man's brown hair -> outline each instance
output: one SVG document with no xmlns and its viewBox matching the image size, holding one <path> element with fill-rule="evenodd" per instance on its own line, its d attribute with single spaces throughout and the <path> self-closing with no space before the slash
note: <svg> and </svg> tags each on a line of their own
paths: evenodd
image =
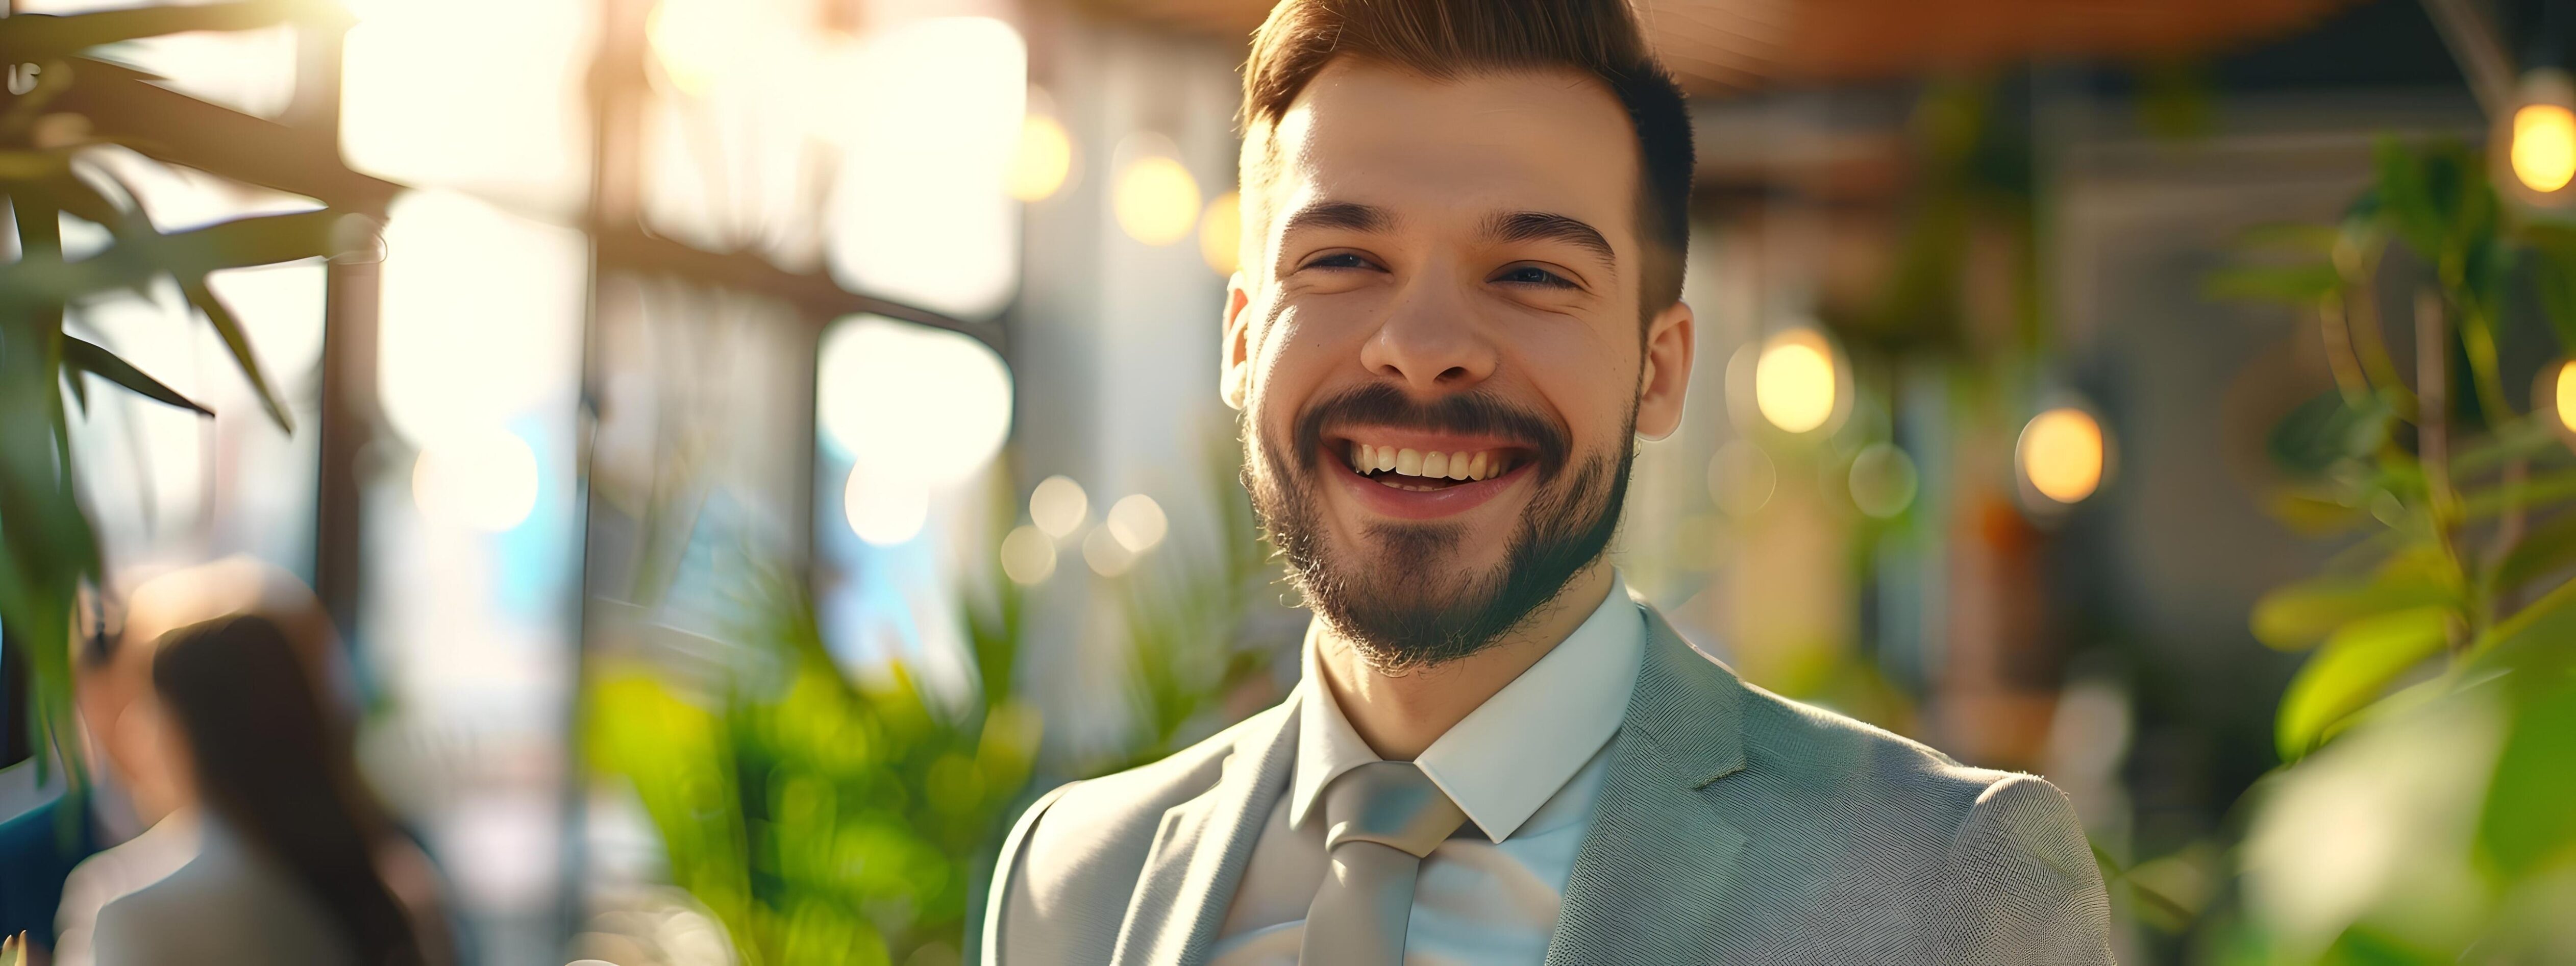
<svg viewBox="0 0 2576 966">
<path fill-rule="evenodd" d="M 1246 230 L 1268 224 L 1266 201 L 1252 201 L 1276 171 L 1273 130 L 1301 91 L 1335 57 L 1352 56 L 1398 67 L 1436 80 L 1452 80 L 1490 71 L 1569 69 L 1599 78 L 1626 110 L 1636 135 L 1640 158 L 1639 232 L 1646 252 L 1641 295 L 1649 313 L 1679 301 L 1693 155 L 1691 128 L 1681 89 L 1653 58 L 1627 0 L 1281 0 L 1255 34 L 1243 73 L 1246 88 L 1240 121 L 1247 139 L 1241 174 L 1247 204 L 1263 204 L 1263 209 L 1247 210 Z M 1246 252 L 1265 250 L 1263 245 L 1247 245 Z"/>
</svg>

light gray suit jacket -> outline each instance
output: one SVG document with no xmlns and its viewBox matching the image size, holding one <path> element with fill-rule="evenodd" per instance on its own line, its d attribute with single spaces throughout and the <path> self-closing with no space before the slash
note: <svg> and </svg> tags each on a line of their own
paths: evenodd
<svg viewBox="0 0 2576 966">
<path fill-rule="evenodd" d="M 2108 964 L 2108 904 L 2098 870 L 2066 796 L 2036 776 L 1968 768 L 1919 743 L 1754 688 L 1689 644 L 1648 606 L 1649 643 L 1587 834 L 1566 886 L 1548 964 L 1815 964 L 1823 966 L 1898 964 Z M 987 966 L 1203 963 L 1267 816 L 1288 785 L 1299 712 L 1296 697 L 1151 766 L 1059 788 L 1030 807 L 1005 841 L 990 894 L 982 945 Z"/>
</svg>

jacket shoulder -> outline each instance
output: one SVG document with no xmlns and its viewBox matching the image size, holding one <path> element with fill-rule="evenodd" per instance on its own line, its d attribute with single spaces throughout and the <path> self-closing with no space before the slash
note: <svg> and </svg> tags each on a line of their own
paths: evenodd
<svg viewBox="0 0 2576 966">
<path fill-rule="evenodd" d="M 1214 787 L 1228 757 L 1246 734 L 1277 730 L 1288 708 L 1285 702 L 1155 762 L 1097 778 L 1069 783 L 1040 798 L 1024 812 L 1003 844 L 990 889 L 984 939 L 987 961 L 1028 962 L 1030 946 L 1041 946 L 1065 955 L 1064 962 L 1083 961 L 1078 950 L 1097 949 L 1099 959 L 1106 960 L 1165 813 Z"/>
<path fill-rule="evenodd" d="M 1783 793 L 1868 799 L 1880 807 L 1962 822 L 1989 788 L 2012 779 L 2045 782 L 2019 773 L 1966 766 L 1928 745 L 1830 710 L 1790 699 L 1746 683 L 1742 728 L 1750 770 L 1768 775 Z"/>
<path fill-rule="evenodd" d="M 1909 907 L 1919 928 L 1915 938 L 1940 961 L 2010 964 L 2108 964 L 2108 904 L 2100 874 L 2071 802 L 2062 791 L 2036 775 L 1966 766 L 1926 745 L 1839 714 L 1744 685 L 1743 720 L 1747 761 L 1744 790 L 1769 798 L 1761 814 L 1777 815 L 1774 841 L 1841 843 L 1852 851 L 1828 865 L 1872 883 L 1855 891 Z"/>
<path fill-rule="evenodd" d="M 1042 810 L 1032 805 L 1025 848 L 1031 870 L 1041 881 L 1062 874 L 1076 875 L 1094 866 L 1123 867 L 1131 879 L 1140 868 L 1164 812 L 1207 791 L 1217 781 L 1225 761 L 1245 732 L 1276 728 L 1276 718 L 1287 710 L 1278 705 L 1157 761 L 1062 787 Z M 1134 853 L 1132 861 L 1121 861 L 1128 850 Z"/>
</svg>

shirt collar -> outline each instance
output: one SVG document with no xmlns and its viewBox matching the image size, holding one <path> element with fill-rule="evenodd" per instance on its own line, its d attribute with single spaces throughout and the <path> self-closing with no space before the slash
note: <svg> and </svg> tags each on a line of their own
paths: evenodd
<svg viewBox="0 0 2576 966">
<path fill-rule="evenodd" d="M 1609 741 L 1621 724 L 1645 646 L 1644 618 L 1615 575 L 1610 592 L 1581 625 L 1536 663 L 1441 736 L 1415 762 L 1493 842 L 1502 842 L 1515 832 Z M 1302 828 L 1328 782 L 1356 766 L 1379 760 L 1338 707 L 1322 675 L 1317 650 L 1320 622 L 1311 626 L 1303 648 L 1302 709 L 1290 813 L 1291 824 Z"/>
</svg>

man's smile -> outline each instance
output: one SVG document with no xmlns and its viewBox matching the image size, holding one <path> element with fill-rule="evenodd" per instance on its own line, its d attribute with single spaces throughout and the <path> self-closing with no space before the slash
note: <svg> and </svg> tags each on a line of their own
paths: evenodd
<svg viewBox="0 0 2576 966">
<path fill-rule="evenodd" d="M 1448 433 L 1372 428 L 1353 428 L 1325 434 L 1323 460 L 1333 468 L 1326 472 L 1341 481 L 1365 509 L 1382 515 L 1417 520 L 1449 517 L 1485 504 L 1535 467 L 1535 449 L 1506 439 Z"/>
</svg>

